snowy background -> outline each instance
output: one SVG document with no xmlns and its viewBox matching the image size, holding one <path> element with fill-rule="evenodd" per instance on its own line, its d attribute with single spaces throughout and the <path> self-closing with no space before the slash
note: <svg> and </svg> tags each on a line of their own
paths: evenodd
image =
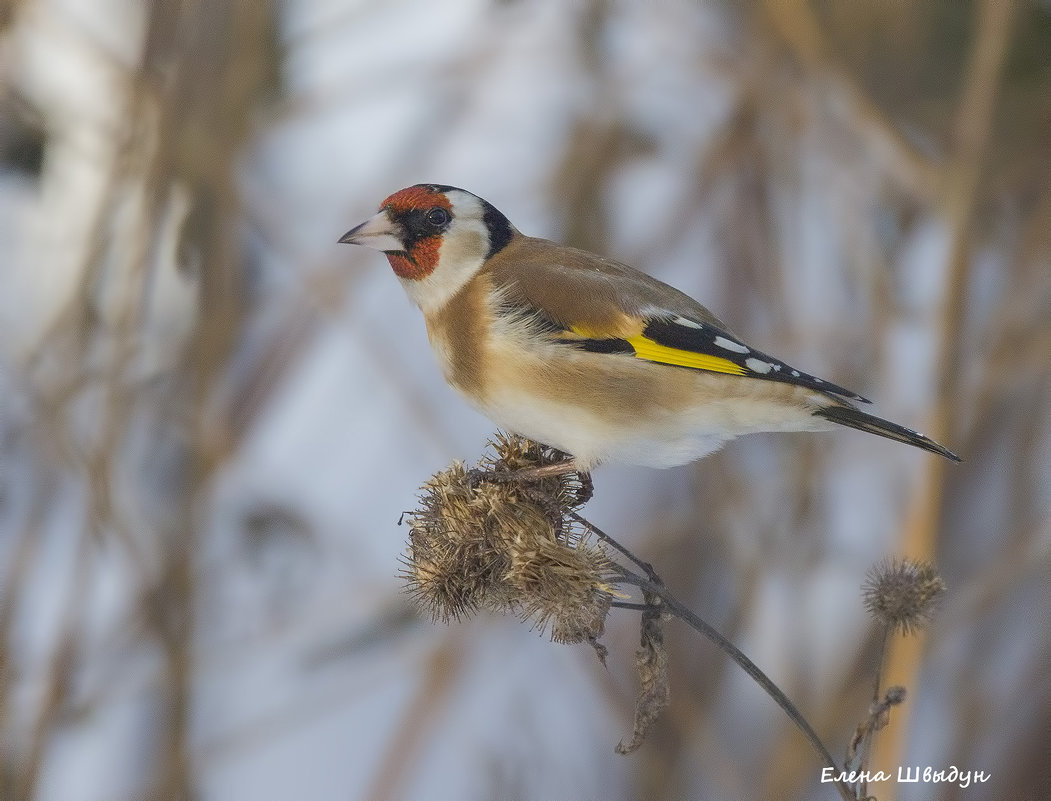
<svg viewBox="0 0 1051 801">
<path fill-rule="evenodd" d="M 412 609 L 398 574 L 408 532 L 396 524 L 426 478 L 455 459 L 477 461 L 493 428 L 443 384 L 420 319 L 379 254 L 335 243 L 394 190 L 419 181 L 459 185 L 489 200 L 525 232 L 588 248 L 635 265 L 699 298 L 754 346 L 875 399 L 877 413 L 932 434 L 966 459 L 962 466 L 859 433 L 752 436 L 695 465 L 664 471 L 604 466 L 586 514 L 646 557 L 681 598 L 740 645 L 800 706 L 840 760 L 867 707 L 878 642 L 858 590 L 871 564 L 896 554 L 936 561 L 950 590 L 927 634 L 891 645 L 885 678 L 911 693 L 881 736 L 877 768 L 955 766 L 992 775 L 981 787 L 883 783 L 870 788 L 880 799 L 1044 797 L 1051 726 L 1051 18 L 1049 5 L 780 2 L 710 5 L 668 0 L 450 0 L 139 3 L 132 0 L 6 0 L 0 3 L 0 797 L 55 799 L 566 799 L 834 797 L 804 741 L 763 693 L 709 643 L 670 623 L 672 704 L 639 753 L 618 757 L 613 747 L 631 732 L 637 615 L 612 613 L 605 670 L 588 647 L 556 645 L 516 621 L 489 617 L 438 626 Z"/>
</svg>

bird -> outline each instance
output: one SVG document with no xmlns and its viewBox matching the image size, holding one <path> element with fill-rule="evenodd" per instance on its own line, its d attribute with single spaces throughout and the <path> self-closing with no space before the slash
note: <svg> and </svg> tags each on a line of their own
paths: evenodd
<svg viewBox="0 0 1051 801">
<path fill-rule="evenodd" d="M 905 443 L 957 462 L 961 458 L 927 436 L 859 409 L 870 401 L 855 392 L 795 368 L 748 345 L 708 309 L 684 293 L 640 270 L 593 253 L 523 234 L 489 202 L 465 190 L 444 184 L 416 184 L 387 196 L 374 216 L 345 233 L 338 241 L 383 251 L 411 301 L 422 311 L 430 344 L 447 382 L 497 426 L 568 454 L 563 463 L 531 469 L 537 476 L 589 471 L 600 464 L 616 463 L 665 468 L 689 463 L 716 451 L 732 439 L 749 433 L 830 430 L 844 426 Z"/>
</svg>

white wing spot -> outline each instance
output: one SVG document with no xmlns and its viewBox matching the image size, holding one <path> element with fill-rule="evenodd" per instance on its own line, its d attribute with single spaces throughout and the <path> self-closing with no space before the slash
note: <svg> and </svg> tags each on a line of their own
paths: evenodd
<svg viewBox="0 0 1051 801">
<path fill-rule="evenodd" d="M 671 320 L 675 324 L 697 329 L 703 328 L 702 324 L 696 322 L 687 318 L 677 316 Z"/>
<path fill-rule="evenodd" d="M 770 363 L 751 357 L 745 360 L 745 366 L 754 372 L 763 374 L 768 373 L 773 369 Z"/>
<path fill-rule="evenodd" d="M 739 353 L 744 354 L 749 352 L 749 348 L 739 343 L 730 340 L 721 336 L 716 336 L 714 339 L 714 344 L 723 349 Z"/>
<path fill-rule="evenodd" d="M 790 372 L 792 376 L 797 378 L 800 377 L 800 372 L 794 369 Z"/>
<path fill-rule="evenodd" d="M 817 383 L 823 383 L 823 380 L 820 378 L 816 377 L 812 377 L 812 380 Z"/>
<path fill-rule="evenodd" d="M 782 365 L 778 363 L 774 363 L 772 366 L 774 371 L 780 371 L 782 367 Z"/>
</svg>

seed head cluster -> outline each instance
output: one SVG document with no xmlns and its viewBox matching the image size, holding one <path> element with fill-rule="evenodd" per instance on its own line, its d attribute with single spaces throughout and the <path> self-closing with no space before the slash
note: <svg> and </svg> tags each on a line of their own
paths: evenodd
<svg viewBox="0 0 1051 801">
<path fill-rule="evenodd" d="M 460 619 L 481 610 L 515 614 L 532 622 L 558 642 L 593 642 L 602 634 L 605 618 L 614 596 L 615 567 L 602 546 L 590 540 L 586 532 L 566 516 L 586 501 L 586 479 L 576 472 L 527 482 L 506 480 L 514 471 L 558 463 L 565 455 L 520 437 L 498 434 L 475 471 L 458 462 L 432 477 L 422 489 L 418 508 L 408 515 L 410 533 L 404 573 L 411 595 L 438 620 Z"/>
<path fill-rule="evenodd" d="M 862 587 L 863 598 L 867 611 L 880 623 L 903 634 L 910 634 L 926 626 L 947 586 L 934 566 L 927 562 L 894 559 L 880 563 L 870 570 Z"/>
</svg>

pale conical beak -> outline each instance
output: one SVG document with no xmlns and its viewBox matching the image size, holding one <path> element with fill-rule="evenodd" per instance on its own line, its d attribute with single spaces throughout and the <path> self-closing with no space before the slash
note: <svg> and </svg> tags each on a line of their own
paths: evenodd
<svg viewBox="0 0 1051 801">
<path fill-rule="evenodd" d="M 339 243 L 356 244 L 386 252 L 393 251 L 405 251 L 405 246 L 402 240 L 402 229 L 399 224 L 390 220 L 386 210 L 382 210 L 370 219 L 347 232 L 338 241 Z"/>
</svg>

